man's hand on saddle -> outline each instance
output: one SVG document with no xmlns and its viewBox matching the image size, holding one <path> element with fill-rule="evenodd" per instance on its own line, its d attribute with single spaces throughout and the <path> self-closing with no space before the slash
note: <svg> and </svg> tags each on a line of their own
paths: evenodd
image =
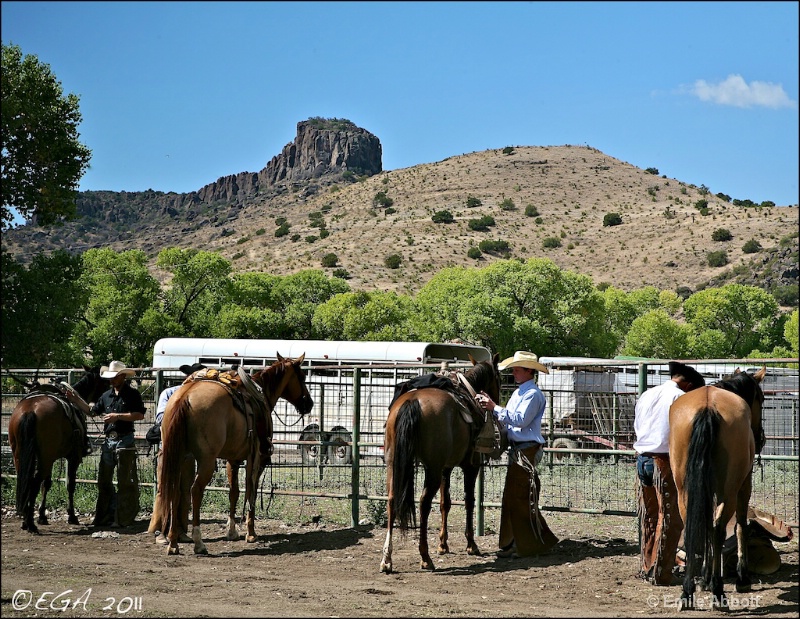
<svg viewBox="0 0 800 619">
<path fill-rule="evenodd" d="M 486 411 L 494 411 L 495 404 L 485 391 L 482 391 L 475 395 L 475 400 L 482 409 Z"/>
</svg>

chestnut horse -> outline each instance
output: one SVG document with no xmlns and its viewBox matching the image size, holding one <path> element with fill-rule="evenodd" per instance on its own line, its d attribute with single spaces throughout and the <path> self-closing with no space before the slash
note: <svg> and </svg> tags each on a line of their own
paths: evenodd
<svg viewBox="0 0 800 619">
<path fill-rule="evenodd" d="M 747 515 L 752 486 L 752 470 L 755 453 L 760 453 L 765 441 L 761 415 L 764 396 L 760 385 L 767 371 L 765 366 L 753 375 L 738 370 L 732 375 L 713 385 L 692 390 L 673 402 L 669 415 L 670 434 L 669 445 L 670 462 L 678 494 L 678 506 L 684 525 L 686 568 L 681 598 L 681 608 L 694 607 L 695 578 L 701 565 L 703 584 L 711 589 L 715 606 L 724 606 L 722 550 L 728 524 L 735 513 L 738 554 L 736 585 L 737 592 L 749 591 L 751 583 L 747 563 Z"/>
<path fill-rule="evenodd" d="M 272 411 L 280 396 L 295 406 L 301 416 L 311 412 L 313 403 L 305 382 L 305 374 L 301 366 L 305 355 L 295 359 L 285 358 L 278 354 L 277 361 L 270 366 L 252 375 L 251 380 L 261 387 L 266 410 L 250 419 L 235 405 L 232 396 L 222 383 L 211 380 L 198 380 L 186 383 L 169 399 L 162 423 L 162 467 L 159 483 L 160 499 L 155 503 L 159 513 L 151 522 L 168 523 L 165 535 L 169 540 L 168 554 L 179 554 L 177 542 L 180 532 L 176 524 L 180 522 L 181 476 L 185 455 L 190 452 L 196 461 L 197 469 L 191 491 L 192 515 L 192 536 L 195 554 L 207 554 L 207 547 L 203 544 L 200 524 L 200 510 L 205 489 L 213 475 L 217 459 L 226 459 L 230 490 L 230 502 L 227 539 L 237 539 L 235 513 L 238 496 L 238 467 L 240 462 L 246 461 L 245 503 L 247 507 L 247 542 L 256 542 L 254 526 L 255 506 L 258 482 L 267 464 L 269 448 L 260 444 L 259 435 L 271 441 L 272 433 Z M 266 423 L 266 431 L 257 432 L 255 424 Z"/>
<path fill-rule="evenodd" d="M 89 402 L 95 402 L 109 386 L 109 381 L 100 377 L 99 367 L 84 367 L 85 375 L 72 386 L 65 383 L 34 385 L 31 390 L 15 407 L 9 420 L 8 437 L 17 474 L 16 487 L 16 508 L 23 521 L 22 528 L 36 534 L 40 533 L 33 518 L 36 499 L 41 486 L 42 495 L 37 524 L 48 524 L 46 513 L 47 494 L 52 485 L 52 468 L 55 460 L 67 458 L 68 524 L 80 524 L 74 510 L 74 496 L 76 485 L 77 470 L 84 456 L 84 441 L 85 431 L 74 418 L 77 414 L 74 409 L 80 409 L 86 416 L 89 412 Z"/>
<path fill-rule="evenodd" d="M 475 502 L 475 483 L 484 459 L 482 454 L 474 452 L 475 434 L 472 424 L 465 420 L 464 413 L 475 415 L 483 413 L 478 410 L 467 410 L 449 390 L 434 388 L 421 388 L 404 393 L 391 404 L 385 428 L 384 449 L 386 468 L 388 497 L 387 508 L 388 522 L 380 569 L 387 574 L 392 573 L 392 532 L 396 519 L 402 535 L 406 533 L 415 516 L 414 493 L 415 463 L 420 462 L 424 469 L 424 487 L 420 497 L 419 548 L 421 569 L 434 570 L 427 542 L 427 525 L 433 499 L 438 489 L 440 495 L 441 525 L 438 553 L 449 553 L 447 525 L 448 514 L 451 506 L 450 479 L 453 468 L 459 465 L 464 475 L 467 552 L 471 555 L 480 555 L 479 550 L 474 540 L 473 517 Z M 499 355 L 495 354 L 492 360 L 477 363 L 470 355 L 473 367 L 462 373 L 473 389 L 472 394 L 464 392 L 464 397 L 472 399 L 475 392 L 484 391 L 495 401 L 499 401 L 500 377 L 497 367 Z"/>
</svg>

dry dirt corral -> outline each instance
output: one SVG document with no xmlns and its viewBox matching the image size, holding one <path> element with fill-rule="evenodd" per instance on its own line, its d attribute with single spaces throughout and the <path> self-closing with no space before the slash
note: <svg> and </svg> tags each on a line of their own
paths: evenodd
<svg viewBox="0 0 800 619">
<path fill-rule="evenodd" d="M 125 530 L 100 532 L 106 537 L 93 537 L 94 528 L 67 525 L 63 514 L 56 514 L 38 537 L 22 530 L 14 513 L 4 511 L 2 521 L 2 617 L 109 617 L 117 615 L 148 617 L 369 617 L 676 616 L 680 586 L 654 587 L 637 578 L 638 554 L 635 521 L 630 518 L 548 513 L 548 521 L 562 540 L 548 555 L 529 559 L 495 559 L 496 534 L 477 538 L 483 556 L 471 557 L 464 552 L 463 531 L 450 528 L 452 554 L 436 557 L 436 572 L 420 572 L 415 533 L 403 540 L 395 535 L 394 574 L 386 575 L 379 572 L 384 529 L 363 526 L 356 530 L 332 525 L 288 526 L 273 520 L 257 521 L 258 543 L 224 541 L 224 519 L 203 521 L 209 556 L 194 556 L 191 545 L 181 545 L 182 555 L 170 558 L 146 531 L 146 518 Z M 752 594 L 736 594 L 731 581 L 726 579 L 726 591 L 737 616 L 797 617 L 798 607 L 798 543 L 796 538 L 788 544 L 777 544 L 784 565 L 774 576 L 755 577 Z M 679 613 L 684 617 L 717 615 L 720 611 L 707 609 Z M 702 602 L 708 603 L 710 593 L 698 592 Z M 45 594 L 40 611 L 35 608 L 36 600 Z M 67 599 L 71 607 L 62 611 Z"/>
</svg>

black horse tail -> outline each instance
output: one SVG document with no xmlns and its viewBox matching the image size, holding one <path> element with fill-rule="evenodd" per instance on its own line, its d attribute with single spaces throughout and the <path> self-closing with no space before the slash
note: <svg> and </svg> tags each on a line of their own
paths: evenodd
<svg viewBox="0 0 800 619">
<path fill-rule="evenodd" d="M 684 524 L 686 560 L 686 574 L 695 574 L 694 567 L 698 555 L 702 556 L 702 560 L 707 560 L 709 546 L 713 538 L 714 498 L 715 491 L 713 463 L 713 450 L 717 440 L 721 415 L 713 409 L 706 407 L 700 411 L 694 419 L 688 451 L 685 480 L 685 492 L 687 497 L 686 520 Z"/>
<path fill-rule="evenodd" d="M 170 418 L 166 424 L 162 424 L 162 444 L 161 463 L 158 484 L 158 491 L 161 496 L 158 518 L 164 528 L 163 532 L 166 536 L 168 532 L 167 524 L 174 525 L 177 521 L 171 518 L 173 512 L 176 516 L 181 497 L 181 479 L 182 465 L 187 450 L 188 428 L 188 417 L 191 410 L 191 406 L 185 393 L 177 393 L 173 397 L 177 402 L 171 403 Z"/>
<path fill-rule="evenodd" d="M 27 508 L 35 503 L 38 486 L 34 480 L 36 475 L 39 458 L 39 448 L 37 438 L 37 418 L 33 411 L 22 415 L 18 428 L 18 444 L 20 445 L 19 468 L 17 472 L 16 491 L 16 510 L 20 516 L 24 516 Z"/>
<path fill-rule="evenodd" d="M 418 450 L 422 412 L 419 402 L 415 399 L 410 399 L 403 403 L 395 419 L 395 443 L 393 451 L 392 476 L 393 504 L 393 511 L 396 515 L 398 526 L 401 532 L 405 532 L 410 526 L 416 526 L 414 483 L 415 473 L 415 458 Z"/>
</svg>

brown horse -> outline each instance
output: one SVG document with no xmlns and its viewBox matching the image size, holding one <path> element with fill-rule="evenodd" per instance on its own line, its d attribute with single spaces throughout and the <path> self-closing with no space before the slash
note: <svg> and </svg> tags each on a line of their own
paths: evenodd
<svg viewBox="0 0 800 619">
<path fill-rule="evenodd" d="M 749 591 L 751 583 L 747 563 L 747 515 L 752 486 L 752 470 L 755 453 L 760 453 L 765 441 L 761 416 L 764 396 L 760 385 L 766 373 L 765 367 L 753 375 L 738 371 L 714 385 L 695 389 L 679 397 L 671 406 L 669 416 L 670 434 L 669 447 L 670 461 L 678 495 L 678 505 L 685 529 L 686 568 L 681 599 L 681 608 L 694 607 L 695 578 L 702 564 L 703 585 L 711 589 L 715 606 L 724 606 L 722 550 L 728 524 L 735 513 L 738 554 L 736 585 L 737 592 Z"/>
<path fill-rule="evenodd" d="M 464 475 L 467 553 L 478 556 L 480 552 L 474 540 L 473 517 L 475 502 L 475 483 L 484 459 L 484 455 L 474 452 L 475 434 L 473 426 L 464 419 L 465 411 L 475 416 L 481 412 L 466 409 L 449 390 L 434 388 L 422 388 L 404 393 L 391 404 L 385 428 L 384 449 L 386 467 L 388 498 L 387 508 L 388 522 L 380 569 L 387 574 L 392 572 L 392 532 L 396 519 L 401 532 L 404 536 L 415 517 L 414 492 L 415 462 L 421 463 L 424 469 L 424 487 L 420 497 L 419 548 L 421 569 L 434 570 L 427 542 L 428 519 L 433 499 L 438 489 L 440 494 L 441 524 L 438 553 L 449 553 L 447 521 L 451 505 L 450 490 L 450 479 L 453 468 L 459 465 Z M 475 392 L 484 391 L 495 401 L 499 400 L 500 378 L 497 366 L 499 355 L 495 354 L 492 360 L 478 363 L 470 356 L 473 367 L 463 373 Z M 472 399 L 473 395 L 465 393 L 465 397 Z"/>
<path fill-rule="evenodd" d="M 153 521 L 168 523 L 169 554 L 178 554 L 179 527 L 175 524 L 180 522 L 181 476 L 185 455 L 190 452 L 196 460 L 197 470 L 191 490 L 192 516 L 192 536 L 195 554 L 207 554 L 200 528 L 200 509 L 205 489 L 213 475 L 217 459 L 227 460 L 230 504 L 228 523 L 228 539 L 237 539 L 235 513 L 238 496 L 238 467 L 240 462 L 246 461 L 245 503 L 248 508 L 246 541 L 256 542 L 254 526 L 255 502 L 259 478 L 268 463 L 268 447 L 260 444 L 259 436 L 272 437 L 272 411 L 279 396 L 293 404 L 301 416 L 310 412 L 313 403 L 305 382 L 305 374 L 301 366 L 305 355 L 295 359 L 285 358 L 278 354 L 276 362 L 250 377 L 262 388 L 265 412 L 250 419 L 234 405 L 233 398 L 221 382 L 202 380 L 186 383 L 170 398 L 162 422 L 162 467 L 157 508 L 160 512 Z M 257 432 L 259 420 L 267 426 Z"/>
<path fill-rule="evenodd" d="M 84 443 L 85 429 L 76 418 L 76 409 L 80 409 L 85 415 L 89 412 L 88 402 L 96 401 L 109 386 L 108 380 L 101 378 L 99 367 L 91 368 L 84 366 L 85 375 L 72 386 L 65 383 L 37 385 L 16 405 L 10 417 L 8 431 L 9 441 L 17 474 L 16 489 L 16 510 L 23 520 L 22 528 L 34 533 L 40 533 L 33 518 L 36 500 L 41 486 L 42 495 L 37 524 L 48 524 L 46 509 L 47 494 L 52 485 L 52 468 L 55 461 L 61 458 L 67 459 L 68 519 L 69 524 L 80 524 L 74 510 L 74 496 L 78 468 L 84 456 Z"/>
</svg>

